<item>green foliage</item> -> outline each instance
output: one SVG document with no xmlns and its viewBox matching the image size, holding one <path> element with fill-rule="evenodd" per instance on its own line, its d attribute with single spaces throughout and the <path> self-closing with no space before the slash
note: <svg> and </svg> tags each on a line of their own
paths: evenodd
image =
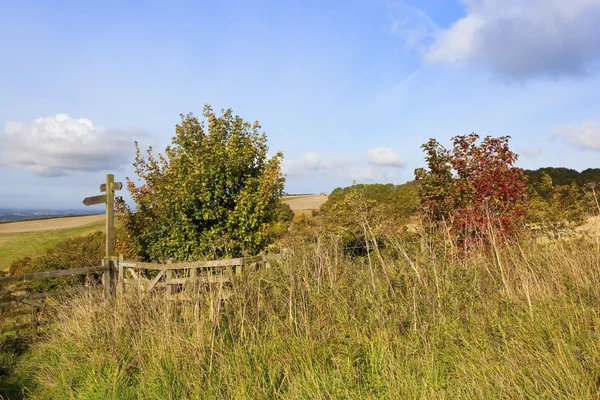
<svg viewBox="0 0 600 400">
<path fill-rule="evenodd" d="M 382 205 L 386 205 L 391 213 L 396 217 L 407 218 L 415 215 L 419 208 L 418 184 L 415 180 L 399 185 L 395 185 L 391 183 L 385 184 L 355 184 L 351 186 L 343 188 L 339 187 L 333 190 L 324 206 L 326 209 L 336 203 L 342 201 L 347 194 L 353 192 L 358 192 L 363 194 L 365 199 L 375 201 Z"/>
<path fill-rule="evenodd" d="M 498 239 L 504 240 L 512 236 L 521 224 L 525 215 L 527 192 L 524 176 L 521 169 L 514 166 L 518 156 L 509 149 L 507 136 L 497 138 L 487 137 L 478 144 L 479 135 L 473 134 L 453 137 L 453 150 L 447 150 L 434 139 L 423 145 L 428 170 L 422 169 L 415 170 L 415 176 L 421 183 L 421 203 L 428 220 L 435 223 L 443 221 L 449 223 L 455 238 L 467 248 Z"/>
<path fill-rule="evenodd" d="M 528 183 L 532 185 L 539 184 L 544 174 L 549 176 L 555 185 L 562 186 L 571 185 L 574 181 L 579 187 L 583 187 L 589 183 L 600 183 L 600 169 L 596 168 L 590 168 L 581 172 L 571 169 L 559 167 L 560 168 L 549 167 L 533 170 L 524 170 L 524 174 L 528 179 Z"/>
<path fill-rule="evenodd" d="M 551 176 L 543 172 L 539 179 L 533 182 L 529 187 L 529 198 L 528 217 L 529 221 L 541 225 L 545 230 L 549 229 L 555 233 L 559 230 L 579 225 L 584 222 L 584 210 L 582 206 L 582 192 L 574 180 L 568 185 L 554 185 Z"/>
<path fill-rule="evenodd" d="M 346 254 L 357 255 L 366 255 L 372 250 L 377 250 L 384 245 L 384 234 L 391 234 L 403 230 L 400 217 L 395 214 L 387 204 L 373 199 L 369 199 L 362 189 L 364 185 L 354 185 L 340 194 L 335 194 L 333 201 L 328 201 L 321 206 L 322 216 L 322 224 L 321 228 L 330 234 L 334 234 L 339 240 Z"/>
<path fill-rule="evenodd" d="M 281 208 L 280 202 L 284 181 L 281 172 L 281 152 L 269 159 L 266 135 L 259 133 L 260 126 L 257 122 L 250 124 L 226 109 L 219 117 L 206 105 L 203 114 L 207 122 L 201 122 L 191 114 L 183 116 L 170 145 L 166 149 L 164 155 L 155 156 L 151 147 L 142 157 L 139 147 L 134 165 L 136 173 L 141 181 L 139 185 L 128 179 L 128 188 L 135 204 L 135 212 L 121 202 L 119 209 L 125 232 L 120 243 L 131 253 L 155 261 L 168 257 L 184 260 L 255 254 L 266 246 L 280 229 L 274 226 L 278 219 L 287 218 Z"/>
</svg>

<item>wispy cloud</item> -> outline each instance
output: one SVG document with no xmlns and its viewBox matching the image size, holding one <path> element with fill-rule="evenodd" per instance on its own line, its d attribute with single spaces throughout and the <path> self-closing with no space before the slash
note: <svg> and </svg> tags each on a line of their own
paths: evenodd
<svg viewBox="0 0 600 400">
<path fill-rule="evenodd" d="M 56 176 L 73 175 L 85 172 L 97 171 L 117 168 L 132 161 L 133 141 L 138 138 L 148 136 L 143 132 L 134 130 L 108 129 L 94 126 L 91 120 L 84 118 L 74 119 L 65 114 L 57 114 L 56 116 L 39 118 L 30 124 L 19 122 L 9 122 L 5 124 L 4 131 L 0 136 L 0 162 L 7 165 L 24 169 L 37 175 L 46 176 Z"/>
<path fill-rule="evenodd" d="M 560 126 L 552 128 L 552 135 L 564 138 L 569 144 L 582 149 L 600 150 L 600 122 L 590 121 L 584 123 L 579 126 L 571 125 Z"/>
<path fill-rule="evenodd" d="M 356 165 L 359 161 L 348 157 L 338 156 L 323 156 L 314 152 L 309 152 L 294 160 L 284 159 L 283 168 L 283 173 L 289 176 L 301 176 L 325 172 L 337 175 L 343 174 L 344 170 L 353 165 Z"/>
<path fill-rule="evenodd" d="M 433 38 L 433 34 L 439 29 L 438 25 L 422 10 L 416 7 L 410 5 L 403 1 L 395 0 L 390 0 L 387 4 L 387 13 L 389 24 L 389 31 L 393 34 L 401 36 L 409 46 L 420 46 L 425 42 Z"/>
<path fill-rule="evenodd" d="M 301 177 L 305 179 L 311 177 L 315 178 L 320 177 L 348 180 L 354 180 L 360 182 L 375 182 L 392 181 L 394 178 L 398 169 L 405 166 L 405 162 L 402 156 L 396 151 L 388 147 L 377 147 L 367 151 L 364 157 L 358 158 L 339 156 L 323 156 L 317 153 L 309 152 L 294 160 L 284 160 L 283 172 L 289 177 Z"/>
</svg>

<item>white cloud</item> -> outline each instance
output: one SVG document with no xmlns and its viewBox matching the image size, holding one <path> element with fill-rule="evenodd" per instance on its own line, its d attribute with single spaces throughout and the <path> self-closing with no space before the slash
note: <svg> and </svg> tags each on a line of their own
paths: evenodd
<svg viewBox="0 0 600 400">
<path fill-rule="evenodd" d="M 518 149 L 518 154 L 526 158 L 533 159 L 538 158 L 536 157 L 544 153 L 543 149 L 541 146 L 533 147 L 527 146 L 523 146 Z"/>
<path fill-rule="evenodd" d="M 570 144 L 583 149 L 600 150 L 600 123 L 592 121 L 584 123 L 580 126 L 569 125 L 552 128 L 552 134 L 555 136 L 559 136 L 565 138 Z"/>
<path fill-rule="evenodd" d="M 334 172 L 342 170 L 346 167 L 356 164 L 358 161 L 342 156 L 330 156 L 324 157 L 315 152 L 310 152 L 303 155 L 298 160 L 290 160 L 284 159 L 283 168 L 283 173 L 289 176 L 303 175 L 311 173 L 324 172 Z"/>
<path fill-rule="evenodd" d="M 425 59 L 430 62 L 443 63 L 455 65 L 471 64 L 482 65 L 488 68 L 496 75 L 507 78 L 521 80 L 541 75 L 556 77 L 586 73 L 600 58 L 600 0 L 462 0 L 466 7 L 466 16 L 458 20 L 449 28 L 433 32 L 435 39 L 425 54 Z"/>
<path fill-rule="evenodd" d="M 349 171 L 349 175 L 352 180 L 358 183 L 381 183 L 393 181 L 395 177 L 394 173 L 389 169 L 385 170 L 380 168 L 375 168 L 371 166 L 369 166 L 359 169 L 354 169 Z"/>
<path fill-rule="evenodd" d="M 384 147 L 379 147 L 368 150 L 367 155 L 367 161 L 372 165 L 384 166 L 400 168 L 405 166 L 405 162 L 399 153 L 394 150 L 390 148 Z"/>
<path fill-rule="evenodd" d="M 406 165 L 400 155 L 392 149 L 384 147 L 379 147 L 369 150 L 366 154 L 366 158 L 359 159 L 342 156 L 323 156 L 317 153 L 309 152 L 294 160 L 284 160 L 283 171 L 289 178 L 298 179 L 333 180 L 337 182 L 345 182 L 349 185 L 352 180 L 361 183 L 390 182 L 395 180 L 398 168 Z"/>
<path fill-rule="evenodd" d="M 74 119 L 65 114 L 58 114 L 53 117 L 38 118 L 31 124 L 20 122 L 10 122 L 5 124 L 4 133 L 0 135 L 0 159 L 4 164 L 25 169 L 35 174 L 45 176 L 53 176 L 72 175 L 84 172 L 113 169 L 130 162 L 135 138 L 147 135 L 140 132 L 129 130 L 107 129 L 94 126 L 90 120 L 84 118 Z"/>
</svg>

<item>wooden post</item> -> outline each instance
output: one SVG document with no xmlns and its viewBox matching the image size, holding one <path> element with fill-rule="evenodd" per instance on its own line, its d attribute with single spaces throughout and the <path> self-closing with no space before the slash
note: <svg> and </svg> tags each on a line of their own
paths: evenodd
<svg viewBox="0 0 600 400">
<path fill-rule="evenodd" d="M 118 267 L 117 288 L 117 296 L 122 297 L 125 290 L 124 277 L 124 268 L 122 264 L 124 260 L 123 254 L 119 255 Z"/>
<path fill-rule="evenodd" d="M 105 257 L 112 257 L 114 254 L 114 191 L 113 187 L 114 179 L 114 174 L 107 174 L 106 177 L 106 252 Z"/>
<path fill-rule="evenodd" d="M 114 255 L 114 189 L 113 191 L 114 178 L 114 174 L 106 174 L 106 213 L 105 246 L 105 261 L 110 270 L 105 272 L 108 277 L 105 284 L 105 291 L 107 298 L 115 296 L 115 283 L 116 277 L 114 261 L 111 259 Z"/>
<path fill-rule="evenodd" d="M 36 336 L 37 334 L 38 336 L 39 332 L 37 321 L 37 314 L 39 310 L 37 307 L 33 307 L 32 309 L 31 318 L 32 329 L 33 329 Z"/>
<path fill-rule="evenodd" d="M 166 283 L 167 281 L 166 290 L 166 295 L 169 300 L 172 298 L 173 290 L 173 285 L 168 283 L 172 278 L 173 276 L 173 270 L 168 269 L 168 270 L 164 271 L 166 272 Z M 172 259 L 167 260 L 167 265 L 168 265 L 172 264 Z"/>
<path fill-rule="evenodd" d="M 104 288 L 105 299 L 110 299 L 112 296 L 112 290 L 111 275 L 112 275 L 110 270 L 105 270 L 103 273 L 102 281 Z M 104 258 L 102 261 L 102 265 L 105 267 L 109 267 L 110 269 L 111 262 L 109 258 Z"/>
</svg>

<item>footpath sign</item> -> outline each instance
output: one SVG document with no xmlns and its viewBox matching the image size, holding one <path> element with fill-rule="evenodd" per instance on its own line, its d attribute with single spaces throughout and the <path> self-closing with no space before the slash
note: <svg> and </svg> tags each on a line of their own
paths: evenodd
<svg viewBox="0 0 600 400">
<path fill-rule="evenodd" d="M 114 190 L 121 190 L 123 186 L 121 182 L 114 182 L 114 174 L 106 174 L 106 183 L 100 184 L 100 192 L 107 192 L 104 194 L 88 197 L 83 200 L 83 204 L 87 206 L 105 203 L 106 205 L 106 236 L 105 257 L 110 257 L 114 256 Z"/>
</svg>

